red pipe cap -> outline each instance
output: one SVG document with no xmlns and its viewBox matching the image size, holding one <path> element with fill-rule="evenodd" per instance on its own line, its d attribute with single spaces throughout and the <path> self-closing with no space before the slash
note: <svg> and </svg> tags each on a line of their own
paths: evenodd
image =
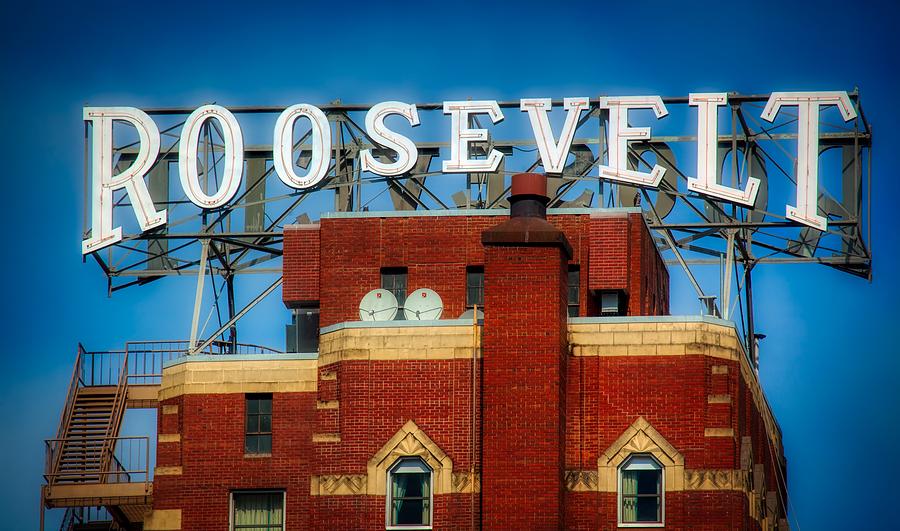
<svg viewBox="0 0 900 531">
<path fill-rule="evenodd" d="M 512 176 L 511 187 L 511 196 L 524 195 L 530 195 L 547 197 L 547 179 L 545 175 L 534 173 L 520 173 Z"/>
</svg>

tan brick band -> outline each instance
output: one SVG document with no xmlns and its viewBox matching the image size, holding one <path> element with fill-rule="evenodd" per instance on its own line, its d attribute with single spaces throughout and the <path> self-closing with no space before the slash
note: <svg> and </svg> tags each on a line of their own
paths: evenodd
<svg viewBox="0 0 900 531">
<path fill-rule="evenodd" d="M 364 495 L 368 494 L 368 474 L 346 474 L 344 475 L 332 475 L 310 476 L 310 496 L 343 496 Z M 478 473 L 472 474 L 467 472 L 459 473 L 453 472 L 451 478 L 451 493 L 458 494 L 476 493 L 480 492 L 480 477 Z"/>
<path fill-rule="evenodd" d="M 749 493 L 748 487 L 747 472 L 742 470 L 720 469 L 684 469 L 682 482 L 677 482 L 674 489 L 666 489 L 667 491 L 694 490 L 734 490 Z M 566 489 L 571 492 L 594 492 L 599 491 L 598 471 L 594 470 L 565 470 Z"/>
<path fill-rule="evenodd" d="M 730 428 L 704 428 L 704 437 L 733 437 L 734 435 L 733 429 L 729 427 Z"/>
<path fill-rule="evenodd" d="M 215 394 L 273 392 L 315 392 L 317 388 L 317 364 L 315 359 L 260 359 L 262 360 L 187 361 L 163 369 L 162 384 L 159 393 L 159 399 L 163 400 L 186 394 Z"/>
<path fill-rule="evenodd" d="M 310 481 L 310 495 L 315 496 L 367 495 L 367 475 L 362 474 L 360 475 L 333 475 L 311 476 Z"/>
<path fill-rule="evenodd" d="M 341 441 L 340 435 L 335 433 L 318 433 L 312 435 L 312 441 L 315 443 L 336 443 Z"/>
<path fill-rule="evenodd" d="M 742 355 L 742 347 L 733 329 L 714 324 L 702 322 L 638 322 L 634 323 L 578 323 L 569 325 L 569 342 L 574 356 L 649 356 L 702 355 L 735 361 Z"/>
<path fill-rule="evenodd" d="M 721 394 L 719 395 L 708 395 L 707 400 L 709 404 L 730 404 L 732 400 L 731 399 L 731 395 L 727 394 Z"/>
<path fill-rule="evenodd" d="M 163 405 L 161 409 L 163 415 L 173 414 L 177 414 L 178 412 L 178 405 Z"/>
<path fill-rule="evenodd" d="M 181 466 L 170 466 L 166 467 L 155 467 L 154 472 L 155 476 L 178 476 L 182 475 L 183 470 Z"/>
<path fill-rule="evenodd" d="M 158 443 L 169 443 L 180 442 L 181 438 L 179 433 L 172 434 L 158 434 Z"/>
<path fill-rule="evenodd" d="M 182 509 L 167 509 L 165 510 L 157 509 L 151 511 L 145 518 L 143 522 L 143 529 L 146 531 L 181 531 Z"/>
<path fill-rule="evenodd" d="M 472 359 L 474 342 L 474 356 L 481 357 L 480 341 L 480 327 L 477 328 L 473 339 L 473 330 L 471 326 L 419 326 L 414 327 L 389 327 L 343 328 L 320 335 L 319 356 L 319 366 L 327 366 L 341 361 L 362 360 L 384 361 L 395 360 L 429 360 Z"/>
</svg>

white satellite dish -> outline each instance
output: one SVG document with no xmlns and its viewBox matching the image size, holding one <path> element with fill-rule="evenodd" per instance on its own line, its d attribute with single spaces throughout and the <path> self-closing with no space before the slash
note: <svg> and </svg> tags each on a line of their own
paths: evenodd
<svg viewBox="0 0 900 531">
<path fill-rule="evenodd" d="M 404 305 L 404 314 L 406 319 L 411 320 L 438 320 L 442 314 L 443 308 L 443 304 L 439 295 L 433 290 L 426 288 L 421 288 L 411 293 L 407 298 Z"/>
<path fill-rule="evenodd" d="M 396 317 L 398 310 L 398 301 L 391 291 L 383 289 L 375 289 L 366 294 L 359 303 L 359 313 L 361 321 L 388 321 L 392 320 Z"/>
</svg>

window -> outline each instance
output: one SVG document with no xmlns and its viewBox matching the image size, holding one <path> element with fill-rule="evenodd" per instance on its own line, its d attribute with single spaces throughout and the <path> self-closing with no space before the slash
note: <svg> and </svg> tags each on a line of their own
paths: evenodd
<svg viewBox="0 0 900 531">
<path fill-rule="evenodd" d="M 622 464 L 619 470 L 619 526 L 624 527 L 633 527 L 662 526 L 664 517 L 663 490 L 663 470 L 661 465 L 652 457 L 648 455 L 633 455 Z"/>
<path fill-rule="evenodd" d="M 295 353 L 312 353 L 318 351 L 319 341 L 319 317 L 320 313 L 318 307 L 306 307 L 292 310 L 292 320 L 291 324 L 286 325 L 286 352 Z"/>
<path fill-rule="evenodd" d="M 399 306 L 402 308 L 405 303 L 407 291 L 407 268 L 383 268 L 381 271 L 381 288 L 390 291 L 396 298 Z M 398 311 L 395 320 L 401 320 L 404 318 L 402 311 Z"/>
<path fill-rule="evenodd" d="M 400 459 L 388 472 L 388 490 L 386 523 L 388 529 L 431 529 L 432 513 L 432 469 L 419 458 L 413 457 Z"/>
<path fill-rule="evenodd" d="M 272 394 L 246 394 L 246 417 L 245 454 L 271 454 L 272 446 Z"/>
<path fill-rule="evenodd" d="M 483 267 L 468 267 L 466 271 L 466 308 L 472 308 L 476 305 L 483 310 L 484 302 L 484 272 Z"/>
<path fill-rule="evenodd" d="M 599 296 L 600 302 L 600 316 L 622 316 L 626 315 L 626 310 L 627 306 L 626 295 L 622 290 L 605 290 L 600 292 Z"/>
<path fill-rule="evenodd" d="M 232 501 L 231 528 L 233 531 L 246 530 L 259 531 L 284 529 L 284 491 L 253 491 L 251 492 L 232 492 Z"/>
<path fill-rule="evenodd" d="M 580 300 L 579 296 L 580 280 L 580 270 L 578 265 L 570 265 L 568 272 L 568 282 L 567 280 L 568 290 L 567 300 L 568 308 L 568 317 L 577 317 L 579 314 Z"/>
</svg>

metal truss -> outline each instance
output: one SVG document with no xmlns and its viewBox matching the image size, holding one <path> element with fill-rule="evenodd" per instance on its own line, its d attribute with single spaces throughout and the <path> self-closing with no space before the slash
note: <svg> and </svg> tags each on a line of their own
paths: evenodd
<svg viewBox="0 0 900 531">
<path fill-rule="evenodd" d="M 666 262 L 681 264 L 710 312 L 729 319 L 736 304 L 744 315 L 748 346 L 753 349 L 751 270 L 760 263 L 819 263 L 862 278 L 871 278 L 871 131 L 856 91 L 849 93 L 858 117 L 848 124 L 821 110 L 819 214 L 828 217 L 828 230 L 818 231 L 785 218 L 784 205 L 795 202 L 796 116 L 784 109 L 773 124 L 759 119 L 768 95 L 728 94 L 729 111 L 720 112 L 720 130 L 732 129 L 718 138 L 721 182 L 740 189 L 750 175 L 762 181 L 755 206 L 750 208 L 687 191 L 686 179 L 696 171 L 696 111 L 688 105 L 688 97 L 663 97 L 670 114 L 661 121 L 633 112 L 632 125 L 651 126 L 653 137 L 629 144 L 629 165 L 644 172 L 657 163 L 667 170 L 659 189 L 642 189 L 601 181 L 597 166 L 605 162 L 607 117 L 595 98 L 578 123 L 567 167 L 561 174 L 547 177 L 552 207 L 641 207 Z M 246 146 L 243 188 L 236 198 L 219 211 L 201 211 L 186 200 L 177 182 L 178 134 L 191 108 L 144 109 L 159 122 L 163 139 L 161 153 L 146 181 L 155 205 L 169 209 L 168 225 L 140 233 L 124 192 L 115 195 L 114 217 L 125 233 L 121 242 L 91 254 L 107 276 L 110 293 L 172 276 L 198 277 L 198 306 L 205 277 L 210 277 L 218 311 L 219 294 L 228 301 L 228 319 L 209 341 L 230 329 L 235 339 L 235 322 L 249 307 L 237 311 L 234 304 L 234 278 L 247 274 L 280 274 L 284 224 L 313 219 L 325 211 L 491 209 L 508 208 L 509 175 L 525 171 L 543 171 L 534 139 L 518 101 L 498 102 L 506 121 L 486 128 L 493 131 L 492 141 L 473 145 L 472 158 L 497 150 L 505 155 L 496 173 L 442 174 L 439 161 L 449 158 L 449 118 L 442 114 L 442 103 L 416 104 L 425 130 L 405 129 L 419 149 L 416 167 L 399 177 L 385 177 L 361 171 L 359 152 L 367 148 L 386 161 L 392 154 L 374 143 L 363 126 L 369 105 L 335 103 L 321 106 L 333 128 L 333 155 L 327 177 L 312 189 L 298 191 L 282 185 L 271 165 L 271 126 L 284 107 L 227 107 L 241 120 L 260 124 L 259 144 Z M 217 187 L 223 149 L 215 121 L 207 121 L 201 136 L 200 174 L 209 190 Z M 701 289 L 689 266 L 719 264 L 722 276 L 719 306 Z M 295 136 L 296 165 L 302 169 L 309 162 L 308 134 Z M 133 142 L 115 147 L 119 165 L 128 166 L 137 152 Z M 88 187 L 90 133 L 85 125 L 85 191 Z M 563 112 L 557 109 L 550 117 L 558 129 Z M 89 234 L 89 205 L 85 199 L 85 235 Z M 732 302 L 731 285 L 737 285 L 737 297 Z M 563 100 L 553 100 L 554 108 L 562 108 Z M 196 307 L 192 329 L 198 326 Z M 482 127 L 474 117 L 470 126 Z"/>
</svg>

